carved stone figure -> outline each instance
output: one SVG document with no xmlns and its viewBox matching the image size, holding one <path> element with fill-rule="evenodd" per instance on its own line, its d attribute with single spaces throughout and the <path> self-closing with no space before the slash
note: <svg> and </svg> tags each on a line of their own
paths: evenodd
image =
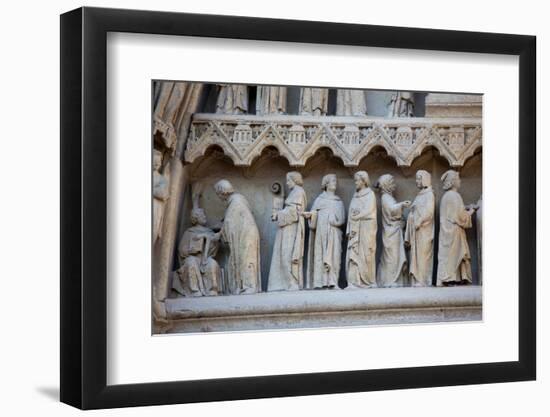
<svg viewBox="0 0 550 417">
<path fill-rule="evenodd" d="M 393 196 L 396 186 L 393 176 L 389 174 L 385 174 L 379 178 L 377 186 L 382 192 L 381 202 L 382 220 L 382 242 L 383 246 L 382 253 L 377 272 L 377 277 L 378 285 L 385 287 L 404 286 L 404 274 L 407 264 L 403 238 L 403 208 L 411 206 L 411 202 L 407 200 L 402 202 L 397 202 Z"/>
<path fill-rule="evenodd" d="M 287 87 L 265 86 L 257 86 L 256 111 L 256 115 L 283 114 L 286 112 L 287 98 Z"/>
<path fill-rule="evenodd" d="M 476 211 L 476 221 L 477 241 L 478 259 L 477 257 L 479 284 L 480 286 L 482 283 L 482 228 L 483 230 L 482 221 L 482 208 L 483 204 L 482 201 L 482 195 L 474 207 Z"/>
<path fill-rule="evenodd" d="M 465 229 L 472 227 L 471 216 L 474 212 L 473 208 L 466 209 L 461 196 L 458 192 L 460 185 L 460 178 L 458 172 L 450 170 L 443 174 L 442 179 L 445 192 L 442 197 L 440 204 L 440 224 L 437 281 L 438 286 L 458 284 L 468 284 L 472 282 L 471 263 L 471 257 L 466 236 Z"/>
<path fill-rule="evenodd" d="M 243 114 L 248 112 L 248 89 L 247 85 L 231 84 L 220 85 L 216 106 L 216 113 L 231 114 Z"/>
<path fill-rule="evenodd" d="M 338 89 L 337 92 L 336 111 L 336 115 L 341 116 L 365 116 L 367 113 L 366 94 L 364 90 L 350 89 Z"/>
<path fill-rule="evenodd" d="M 231 294 L 249 294 L 261 291 L 260 261 L 260 242 L 259 231 L 245 196 L 235 192 L 231 183 L 226 180 L 220 180 L 214 186 L 217 196 L 227 205 L 221 230 L 221 236 L 229 247 L 229 255 L 226 265 L 227 280 Z"/>
<path fill-rule="evenodd" d="M 327 114 L 328 104 L 328 89 L 324 88 L 302 88 L 300 94 L 300 115 L 308 115 L 319 116 Z"/>
<path fill-rule="evenodd" d="M 309 288 L 323 288 L 338 289 L 338 281 L 340 269 L 342 244 L 342 232 L 341 227 L 345 221 L 345 209 L 341 198 L 335 194 L 337 187 L 337 179 L 335 174 L 327 174 L 322 179 L 322 187 L 323 191 L 315 200 L 310 212 L 304 212 L 303 216 L 309 220 L 310 232 L 308 254 L 308 270 L 307 279 Z"/>
<path fill-rule="evenodd" d="M 153 153 L 153 210 L 153 234 L 152 238 L 154 243 L 161 237 L 165 203 L 169 196 L 169 185 L 167 177 L 161 172 L 162 162 L 162 153 L 155 149 Z"/>
<path fill-rule="evenodd" d="M 395 92 L 392 96 L 388 106 L 388 117 L 414 117 L 414 98 L 413 93 L 409 92 Z"/>
<path fill-rule="evenodd" d="M 181 266 L 175 273 L 173 281 L 173 288 L 180 294 L 191 297 L 196 296 L 205 296 L 218 295 L 220 290 L 221 274 L 220 268 L 215 258 L 219 245 L 220 233 L 214 233 L 210 228 L 206 227 L 207 220 L 204 211 L 200 208 L 194 208 L 191 213 L 190 217 L 192 226 L 184 232 L 179 244 L 178 251 L 179 262 Z"/>
<path fill-rule="evenodd" d="M 433 190 L 431 186 L 431 176 L 427 171 L 419 170 L 416 174 L 416 185 L 420 190 L 412 204 L 407 219 L 405 234 L 405 245 L 410 248 L 409 275 L 411 286 L 432 286 L 433 259 L 434 220 L 435 210 L 435 198 Z"/>
<path fill-rule="evenodd" d="M 354 176 L 356 191 L 350 203 L 346 234 L 348 238 L 346 257 L 346 271 L 348 288 L 376 287 L 376 263 L 375 259 L 376 251 L 377 215 L 376 198 L 374 193 L 370 187 L 370 181 L 367 172 L 363 171 L 357 171 Z"/>
<path fill-rule="evenodd" d="M 306 193 L 302 187 L 303 181 L 301 174 L 297 172 L 289 172 L 286 177 L 288 187 L 291 191 L 284 202 L 284 208 L 273 213 L 272 220 L 277 222 L 278 228 L 274 244 L 268 283 L 268 291 L 291 290 L 298 290 L 303 288 L 303 265 L 305 230 L 305 221 L 302 215 L 307 205 Z"/>
</svg>

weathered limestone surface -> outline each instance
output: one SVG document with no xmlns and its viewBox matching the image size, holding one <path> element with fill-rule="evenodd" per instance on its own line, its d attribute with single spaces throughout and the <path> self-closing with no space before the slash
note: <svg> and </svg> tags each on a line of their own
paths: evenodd
<svg viewBox="0 0 550 417">
<path fill-rule="evenodd" d="M 169 299 L 166 301 L 168 316 L 171 326 L 167 332 L 197 332 L 294 328 L 308 328 L 331 326 L 357 326 L 389 324 L 427 323 L 445 321 L 469 321 L 482 319 L 482 288 L 477 286 L 446 288 L 392 288 L 360 289 L 337 291 L 312 290 L 266 293 L 251 295 Z"/>
<path fill-rule="evenodd" d="M 328 288 L 337 289 L 340 273 L 342 246 L 342 237 L 343 233 L 341 229 L 345 222 L 345 207 L 340 197 L 335 194 L 337 187 L 337 177 L 333 174 L 326 174 L 322 180 L 322 187 L 323 191 L 315 200 L 310 211 L 302 213 L 308 220 L 310 235 L 308 253 L 308 265 L 307 278 L 308 288 Z"/>
<path fill-rule="evenodd" d="M 347 283 L 349 287 L 376 287 L 376 242 L 378 225 L 377 224 L 377 206 L 376 197 L 370 186 L 370 179 L 366 171 L 359 171 L 354 174 L 355 187 L 356 191 L 350 203 L 349 208 L 346 236 L 348 240 L 346 255 L 346 267 Z"/>
<path fill-rule="evenodd" d="M 390 101 L 388 105 L 388 117 L 414 117 L 414 108 L 415 104 L 414 97 L 413 93 L 409 92 L 395 92 L 392 96 Z"/>
<path fill-rule="evenodd" d="M 169 294 L 171 286 L 171 277 L 175 250 L 178 239 L 178 227 L 183 198 L 187 184 L 187 170 L 181 162 L 187 139 L 192 115 L 197 111 L 204 85 L 199 83 L 177 83 L 167 82 L 162 84 L 154 110 L 154 120 L 153 133 L 155 140 L 155 148 L 160 148 L 169 159 L 164 171 L 169 171 L 169 196 L 164 205 L 162 222 L 159 226 L 163 237 L 157 241 L 153 248 L 153 303 L 154 317 L 159 320 L 163 319 L 165 315 L 164 300 Z"/>
<path fill-rule="evenodd" d="M 442 177 L 443 187 L 446 191 L 442 197 L 439 210 L 440 212 L 440 224 L 439 245 L 437 279 L 437 285 L 472 283 L 471 258 L 470 250 L 467 241 L 465 229 L 472 227 L 472 221 L 471 217 L 475 210 L 469 206 L 468 210 L 464 205 L 462 197 L 458 192 L 460 185 L 460 178 L 458 172 L 449 169 Z"/>
<path fill-rule="evenodd" d="M 429 93 L 426 97 L 425 104 L 425 117 L 469 117 L 482 118 L 482 95 L 462 94 Z"/>
<path fill-rule="evenodd" d="M 406 245 L 410 248 L 409 277 L 411 286 L 428 286 L 432 285 L 433 268 L 434 235 L 435 225 L 435 198 L 431 183 L 431 176 L 426 170 L 419 170 L 416 175 L 416 184 L 420 191 L 415 198 L 412 204 L 407 220 L 404 239 Z"/>
<path fill-rule="evenodd" d="M 364 287 L 409 285 L 404 274 L 409 271 L 412 284 L 430 286 L 433 275 L 432 258 L 438 258 L 436 265 L 446 267 L 461 263 L 447 282 L 459 284 L 480 282 L 480 226 L 449 234 L 446 221 L 461 223 L 464 210 L 470 216 L 478 209 L 477 221 L 481 224 L 481 204 L 464 205 L 456 184 L 447 186 L 454 166 L 467 183 L 464 199 L 470 204 L 481 196 L 481 111 L 476 118 L 469 112 L 458 118 L 456 109 L 474 108 L 465 104 L 472 97 L 457 99 L 447 117 L 412 117 L 424 113 L 424 94 L 397 93 L 392 96 L 389 118 L 366 116 L 366 92 L 354 90 L 330 90 L 318 88 L 300 88 L 300 105 L 290 104 L 289 111 L 301 115 L 286 115 L 287 88 L 283 87 L 230 85 L 212 86 L 201 95 L 201 84 L 167 82 L 154 90 L 155 185 L 165 175 L 165 194 L 153 194 L 163 205 L 164 216 L 155 215 L 153 258 L 153 306 L 156 331 L 214 331 L 467 320 L 481 319 L 481 289 L 478 303 L 475 287 L 437 288 L 414 288 L 368 289 Z M 442 194 L 439 221 L 425 222 L 431 199 L 439 202 Z M 206 185 L 200 210 L 188 197 L 198 184 Z M 377 199 L 370 187 L 369 175 L 378 180 L 383 194 Z M 425 102 L 444 108 L 446 97 L 435 95 Z M 446 171 L 432 189 L 425 179 Z M 448 240 L 458 241 L 462 255 L 448 249 Z M 408 268 L 404 240 L 416 262 Z M 420 190 L 412 207 L 410 202 L 416 193 L 413 173 L 417 172 L 416 185 Z M 461 198 L 454 204 L 446 204 L 454 191 Z M 275 298 L 265 298 L 263 291 L 271 291 Z M 209 114 L 200 114 L 208 101 Z M 290 88 L 287 97 L 298 100 Z M 303 285 L 324 290 L 303 290 Z M 286 174 L 287 190 L 281 186 Z M 420 102 L 420 110 L 415 109 L 415 99 Z M 304 245 L 311 247 L 304 257 Z M 442 224 L 437 237 L 433 233 Z M 170 271 L 177 271 L 173 280 Z"/>
<path fill-rule="evenodd" d="M 289 172 L 287 176 L 287 186 L 291 190 L 284 202 L 284 206 L 279 210 L 273 210 L 272 220 L 277 222 L 278 228 L 274 243 L 268 282 L 268 291 L 295 290 L 302 289 L 304 284 L 303 275 L 304 248 L 306 233 L 305 220 L 302 214 L 307 209 L 307 198 L 303 187 L 303 178 L 299 172 Z"/>
<path fill-rule="evenodd" d="M 402 202 L 397 202 L 393 195 L 396 185 L 392 174 L 383 174 L 378 181 L 377 187 L 381 192 L 382 239 L 382 254 L 377 271 L 377 280 L 379 285 L 385 287 L 396 287 L 404 285 L 405 273 L 407 266 L 407 260 L 404 247 L 403 230 L 403 220 L 404 208 L 410 207 L 411 203 L 408 199 Z"/>
<path fill-rule="evenodd" d="M 355 167 L 376 147 L 383 147 L 389 156 L 393 157 L 399 166 L 408 166 L 428 147 L 435 147 L 452 167 L 459 167 L 482 146 L 482 137 L 481 119 L 471 118 L 398 118 L 390 119 L 366 117 L 310 116 L 273 116 L 196 114 L 193 118 L 190 136 L 185 153 L 185 161 L 191 163 L 203 156 L 209 147 L 218 146 L 238 166 L 249 166 L 268 147 L 275 147 L 288 161 L 291 167 L 303 167 L 312 156 L 322 148 L 328 148 L 337 156 L 341 158 L 345 166 Z"/>
</svg>

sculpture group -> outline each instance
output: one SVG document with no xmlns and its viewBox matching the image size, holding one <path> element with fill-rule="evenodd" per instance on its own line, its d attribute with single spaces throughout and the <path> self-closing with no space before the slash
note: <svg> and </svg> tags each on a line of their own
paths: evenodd
<svg viewBox="0 0 550 417">
<path fill-rule="evenodd" d="M 338 289 L 342 258 L 348 289 L 383 287 L 420 286 L 431 286 L 433 271 L 435 216 L 435 198 L 431 183 L 431 174 L 421 169 L 416 175 L 417 194 L 414 201 L 395 201 L 396 182 L 391 174 L 382 175 L 373 187 L 367 171 L 359 171 L 354 174 L 355 191 L 346 214 L 344 203 L 337 193 L 338 181 L 335 174 L 324 175 L 321 182 L 322 191 L 315 199 L 309 210 L 302 175 L 294 171 L 286 174 L 287 197 L 274 204 L 271 219 L 277 226 L 266 291 L 291 291 L 307 289 Z M 205 296 L 223 294 L 250 294 L 261 292 L 260 263 L 260 234 L 246 197 L 236 192 L 228 180 L 220 180 L 214 186 L 216 194 L 225 205 L 225 214 L 222 223 L 213 229 L 206 227 L 206 215 L 198 205 L 198 199 L 194 199 L 191 214 L 191 227 L 183 234 L 178 248 L 180 267 L 175 271 L 173 288 L 183 296 Z M 449 169 L 441 178 L 444 191 L 439 208 L 439 240 L 436 286 L 468 284 L 472 283 L 471 260 L 465 229 L 472 227 L 472 216 L 482 203 L 466 208 L 459 193 L 460 179 L 458 172 Z M 225 244 L 229 252 L 223 269 L 215 259 L 220 243 Z M 381 257 L 376 265 L 378 216 L 381 216 Z M 380 193 L 380 213 L 378 213 L 375 189 Z M 309 230 L 308 248 L 306 252 L 306 230 Z M 307 252 L 307 265 L 304 265 L 304 256 Z"/>
</svg>

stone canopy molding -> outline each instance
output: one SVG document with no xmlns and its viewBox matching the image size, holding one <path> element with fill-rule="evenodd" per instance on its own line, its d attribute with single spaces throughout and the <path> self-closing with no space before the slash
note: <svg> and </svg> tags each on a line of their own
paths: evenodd
<svg viewBox="0 0 550 417">
<path fill-rule="evenodd" d="M 434 146 L 448 162 L 451 167 L 461 167 L 482 145 L 482 123 L 480 118 L 430 118 L 418 117 L 394 118 L 323 116 L 272 115 L 266 116 L 245 115 L 194 114 L 184 156 L 185 162 L 190 163 L 203 156 L 208 148 L 215 146 L 220 147 L 236 166 L 249 166 L 267 147 L 275 147 L 292 167 L 302 167 L 320 148 L 328 148 L 343 161 L 344 166 L 355 167 L 376 147 L 382 147 L 396 162 L 398 166 L 410 166 L 426 147 Z"/>
</svg>

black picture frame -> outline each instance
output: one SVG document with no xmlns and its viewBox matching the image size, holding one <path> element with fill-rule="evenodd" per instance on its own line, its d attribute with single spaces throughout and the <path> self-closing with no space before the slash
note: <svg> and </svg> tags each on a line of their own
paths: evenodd
<svg viewBox="0 0 550 417">
<path fill-rule="evenodd" d="M 61 15 L 61 322 L 61 401 L 82 409 L 89 409 L 337 393 L 534 380 L 536 376 L 536 106 L 536 38 L 532 36 L 288 20 L 146 11 L 94 8 L 85 7 Z M 121 32 L 277 41 L 514 55 L 519 56 L 519 304 L 519 361 L 506 362 L 264 376 L 107 386 L 107 184 L 106 41 L 108 32 Z"/>
</svg>

